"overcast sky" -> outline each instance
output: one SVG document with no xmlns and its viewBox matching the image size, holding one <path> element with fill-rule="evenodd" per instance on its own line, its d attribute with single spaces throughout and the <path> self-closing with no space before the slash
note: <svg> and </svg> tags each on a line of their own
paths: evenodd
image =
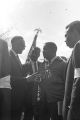
<svg viewBox="0 0 80 120">
<path fill-rule="evenodd" d="M 24 38 L 25 39 L 27 48 L 26 49 L 23 53 L 22 57 L 23 57 L 24 60 L 26 57 L 32 42 L 35 35 L 35 33 L 34 29 L 39 28 L 43 29 L 42 30 L 42 33 L 39 34 L 37 40 L 37 46 L 38 46 L 42 49 L 43 46 L 45 42 L 50 41 L 52 41 L 56 43 L 58 47 L 58 50 L 57 55 L 68 57 L 70 56 L 71 52 L 71 51 L 65 44 L 65 29 L 66 25 L 73 21 L 74 20 L 80 20 L 80 0 L 0 0 L 0 33 L 2 33 L 10 29 L 10 34 L 9 32 L 10 37 L 14 36 L 15 35 L 22 35 Z"/>
</svg>

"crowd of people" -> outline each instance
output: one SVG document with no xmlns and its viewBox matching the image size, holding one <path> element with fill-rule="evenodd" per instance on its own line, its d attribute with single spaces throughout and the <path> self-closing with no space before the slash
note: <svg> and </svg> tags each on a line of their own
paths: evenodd
<svg viewBox="0 0 80 120">
<path fill-rule="evenodd" d="M 0 39 L 0 120 L 80 120 L 80 70 L 79 66 L 80 62 L 80 53 L 79 55 L 80 49 L 80 21 L 73 21 L 73 22 L 69 24 L 66 28 L 67 30 L 65 36 L 66 40 L 66 44 L 69 48 L 73 48 L 72 53 L 69 59 L 68 60 L 63 56 L 57 56 L 57 47 L 56 43 L 52 42 L 49 41 L 44 44 L 43 49 L 43 54 L 44 60 L 45 61 L 41 62 L 38 60 L 41 51 L 40 48 L 35 46 L 31 51 L 29 58 L 26 62 L 25 64 L 22 64 L 19 58 L 19 54 L 23 54 L 22 53 L 25 48 L 25 41 L 23 37 L 21 36 L 15 36 L 11 39 L 11 43 L 12 47 L 10 51 L 8 48 L 8 45 L 6 41 L 2 39 Z"/>
</svg>

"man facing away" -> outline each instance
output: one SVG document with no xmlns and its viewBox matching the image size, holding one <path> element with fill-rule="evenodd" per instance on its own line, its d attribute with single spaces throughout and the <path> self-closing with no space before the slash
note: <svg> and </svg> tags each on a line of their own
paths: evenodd
<svg viewBox="0 0 80 120">
<path fill-rule="evenodd" d="M 66 28 L 68 29 L 65 36 L 66 37 L 66 41 L 65 41 L 67 45 L 69 48 L 73 48 L 73 50 L 70 58 L 68 63 L 66 75 L 65 93 L 64 96 L 63 111 L 63 116 L 64 120 L 80 120 L 80 41 L 79 43 L 80 37 L 80 21 L 73 21 L 73 22 L 69 24 Z"/>
</svg>

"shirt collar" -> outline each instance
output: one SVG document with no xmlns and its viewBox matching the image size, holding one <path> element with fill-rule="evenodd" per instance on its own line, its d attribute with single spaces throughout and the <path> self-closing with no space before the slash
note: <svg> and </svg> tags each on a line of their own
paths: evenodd
<svg viewBox="0 0 80 120">
<path fill-rule="evenodd" d="M 51 59 L 51 63 L 58 57 L 56 56 Z"/>
<path fill-rule="evenodd" d="M 12 48 L 11 51 L 15 54 L 13 55 L 17 56 L 17 54 Z"/>
</svg>

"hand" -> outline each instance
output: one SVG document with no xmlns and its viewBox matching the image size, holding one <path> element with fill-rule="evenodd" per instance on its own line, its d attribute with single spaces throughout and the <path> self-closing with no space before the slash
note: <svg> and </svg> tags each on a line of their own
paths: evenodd
<svg viewBox="0 0 80 120">
<path fill-rule="evenodd" d="M 40 83 L 41 81 L 41 75 L 39 74 L 37 74 L 34 80 L 36 82 Z"/>
<path fill-rule="evenodd" d="M 33 82 L 34 81 L 36 76 L 38 73 L 37 72 L 31 75 L 28 75 L 26 78 L 28 82 Z"/>
<path fill-rule="evenodd" d="M 41 75 L 37 72 L 31 75 L 28 75 L 26 78 L 28 82 L 40 82 L 40 77 Z"/>
</svg>

